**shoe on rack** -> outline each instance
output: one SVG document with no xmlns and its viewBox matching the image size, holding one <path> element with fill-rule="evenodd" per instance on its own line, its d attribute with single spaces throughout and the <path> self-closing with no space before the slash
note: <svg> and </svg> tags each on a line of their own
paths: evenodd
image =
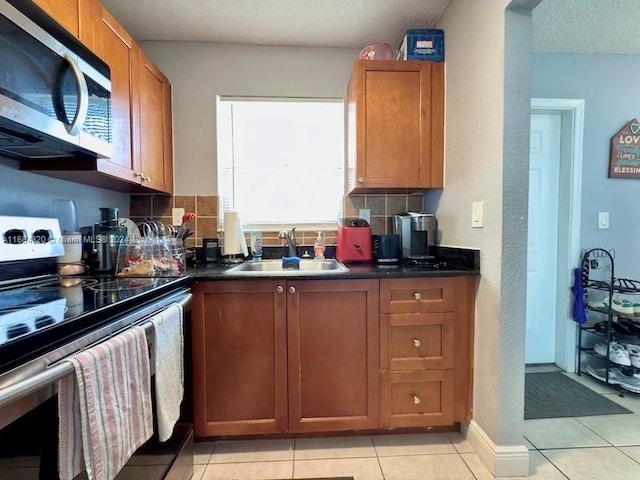
<svg viewBox="0 0 640 480">
<path fill-rule="evenodd" d="M 613 374 L 615 382 L 625 389 L 630 391 L 634 393 L 640 393 L 640 378 L 635 377 L 635 375 L 625 375 L 621 370 L 616 367 L 612 367 L 609 373 L 610 383 L 612 383 L 611 380 Z"/>
<path fill-rule="evenodd" d="M 624 329 L 634 335 L 640 336 L 640 325 L 634 321 L 624 318 L 618 318 L 617 324 Z"/>
<path fill-rule="evenodd" d="M 631 366 L 629 354 L 625 348 L 620 344 L 616 342 L 611 342 L 609 345 L 609 360 L 619 365 L 626 366 Z M 604 342 L 598 342 L 593 346 L 595 353 L 607 358 L 607 344 Z"/>
<path fill-rule="evenodd" d="M 626 297 L 621 295 L 618 295 L 614 296 L 614 303 L 618 300 L 624 304 L 631 304 L 633 310 L 633 314 L 636 315 L 640 315 L 640 302 L 636 301 L 638 299 L 634 297 Z"/>
<path fill-rule="evenodd" d="M 608 312 L 609 308 L 609 297 L 607 296 L 606 298 L 599 300 L 593 300 L 591 299 L 587 300 L 587 305 L 592 309 L 606 313 Z"/>
<path fill-rule="evenodd" d="M 640 334 L 640 325 L 631 329 L 627 325 L 623 325 L 621 321 L 623 319 L 618 319 L 618 322 L 611 322 L 610 326 L 611 328 L 611 338 L 618 341 L 629 342 L 635 342 Z M 595 323 L 592 327 L 594 331 L 606 336 L 609 334 L 609 323 L 606 321 Z"/>
<path fill-rule="evenodd" d="M 588 364 L 585 371 L 595 378 L 603 382 L 606 382 L 606 368 L 595 368 Z M 616 385 L 621 383 L 618 380 L 618 374 L 619 370 L 614 368 L 609 370 L 609 379 L 608 383 Z"/>
<path fill-rule="evenodd" d="M 619 295 L 614 295 L 611 299 L 611 307 L 613 311 L 619 314 L 624 315 L 629 315 L 634 316 L 634 307 L 633 303 L 626 299 L 626 298 Z M 604 300 L 608 302 L 608 299 Z"/>
<path fill-rule="evenodd" d="M 633 344 L 624 344 L 624 348 L 625 347 L 629 356 L 630 362 L 632 367 L 640 368 L 640 346 Z"/>
</svg>

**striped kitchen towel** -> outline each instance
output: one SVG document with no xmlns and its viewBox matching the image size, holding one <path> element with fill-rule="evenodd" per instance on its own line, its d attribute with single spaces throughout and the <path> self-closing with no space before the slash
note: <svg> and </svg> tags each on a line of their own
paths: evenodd
<svg viewBox="0 0 640 480">
<path fill-rule="evenodd" d="M 106 341 L 73 356 L 68 359 L 74 366 L 75 375 L 70 375 L 59 381 L 59 467 L 61 480 L 70 480 L 86 469 L 89 480 L 110 480 L 114 478 L 132 455 L 153 433 L 153 424 L 150 385 L 150 372 L 146 332 L 140 327 L 133 327 Z"/>
</svg>

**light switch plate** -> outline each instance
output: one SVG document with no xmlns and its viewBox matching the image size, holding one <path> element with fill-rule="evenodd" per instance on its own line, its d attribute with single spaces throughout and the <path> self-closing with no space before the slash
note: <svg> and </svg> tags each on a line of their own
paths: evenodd
<svg viewBox="0 0 640 480">
<path fill-rule="evenodd" d="M 483 200 L 478 202 L 472 202 L 472 220 L 471 224 L 472 228 L 483 228 L 483 216 L 484 204 Z"/>
<path fill-rule="evenodd" d="M 609 229 L 609 212 L 598 212 L 598 229 Z"/>
<path fill-rule="evenodd" d="M 182 219 L 185 213 L 185 209 L 183 208 L 173 208 L 172 211 L 172 225 L 174 226 L 178 226 L 182 225 Z"/>
</svg>

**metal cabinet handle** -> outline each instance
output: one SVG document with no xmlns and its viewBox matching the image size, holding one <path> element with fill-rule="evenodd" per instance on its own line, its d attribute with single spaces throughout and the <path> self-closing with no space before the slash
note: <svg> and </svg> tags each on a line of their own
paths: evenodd
<svg viewBox="0 0 640 480">
<path fill-rule="evenodd" d="M 364 179 L 365 181 L 364 177 L 359 177 L 358 179 L 358 183 L 364 183 Z"/>
<path fill-rule="evenodd" d="M 136 177 L 140 177 L 141 181 L 144 182 L 146 181 L 149 182 L 151 181 L 151 177 L 145 175 L 144 172 L 139 172 L 141 173 L 134 173 L 135 178 Z"/>
<path fill-rule="evenodd" d="M 84 123 L 88 112 L 89 104 L 88 87 L 83 73 L 75 60 L 70 54 L 65 55 L 65 60 L 69 63 L 75 79 L 78 97 L 78 104 L 76 113 L 70 124 L 66 128 L 70 135 L 77 135 L 80 129 Z"/>
<path fill-rule="evenodd" d="M 281 294 L 284 292 L 284 287 L 280 285 L 279 284 L 276 288 L 276 293 Z"/>
<path fill-rule="evenodd" d="M 413 402 L 415 405 L 419 405 L 421 402 L 420 398 L 417 395 L 413 394 L 412 393 Z"/>
<path fill-rule="evenodd" d="M 415 338 L 414 337 L 413 342 L 414 347 L 419 348 L 421 345 L 421 341 L 419 339 Z"/>
<path fill-rule="evenodd" d="M 422 299 L 420 298 L 422 298 L 420 293 L 415 291 L 413 295 L 415 300 L 418 301 Z"/>
<path fill-rule="evenodd" d="M 295 294 L 296 292 L 296 288 L 294 286 L 290 286 L 288 289 L 289 293 L 291 294 Z"/>
</svg>

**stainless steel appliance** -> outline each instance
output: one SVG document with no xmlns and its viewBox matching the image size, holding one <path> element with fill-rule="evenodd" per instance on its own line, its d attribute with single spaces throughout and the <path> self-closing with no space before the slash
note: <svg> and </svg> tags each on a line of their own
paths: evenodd
<svg viewBox="0 0 640 480">
<path fill-rule="evenodd" d="M 102 341 L 137 324 L 146 329 L 149 345 L 153 343 L 153 330 L 148 319 L 174 303 L 182 304 L 187 314 L 192 297 L 186 277 L 147 278 L 124 278 L 105 275 L 97 277 L 59 277 L 56 273 L 56 256 L 62 253 L 54 239 L 60 233 L 56 219 L 31 219 L 23 217 L 0 217 L 0 236 L 3 240 L 0 264 L 0 479 L 58 479 L 57 381 L 73 371 L 70 363 L 64 361 L 66 357 Z M 124 477 L 158 479 L 170 478 L 189 479 L 192 473 L 192 429 L 188 423 L 177 426 L 173 437 L 166 443 L 160 444 L 155 437 L 142 447 L 131 460 L 135 471 Z M 148 470 L 140 471 L 141 465 L 153 465 Z M 153 355 L 150 366 L 155 369 Z"/>
<path fill-rule="evenodd" d="M 110 157 L 112 124 L 110 71 L 107 65 L 50 19 L 32 2 L 21 0 L 0 0 L 0 55 L 2 66 L 0 73 L 0 152 L 19 158 L 53 158 L 79 156 Z"/>
<path fill-rule="evenodd" d="M 97 272 L 114 272 L 116 268 L 119 248 L 121 244 L 127 236 L 127 227 L 121 225 L 118 216 L 118 209 L 114 207 L 99 208 L 101 220 L 90 227 L 82 227 L 81 231 L 83 239 L 83 259 L 92 271 Z"/>
<path fill-rule="evenodd" d="M 437 222 L 434 214 L 418 212 L 407 212 L 393 215 L 393 233 L 399 235 L 402 253 L 402 257 L 407 260 L 414 261 L 428 260 L 433 258 L 432 251 L 432 247 L 436 244 Z"/>
</svg>

